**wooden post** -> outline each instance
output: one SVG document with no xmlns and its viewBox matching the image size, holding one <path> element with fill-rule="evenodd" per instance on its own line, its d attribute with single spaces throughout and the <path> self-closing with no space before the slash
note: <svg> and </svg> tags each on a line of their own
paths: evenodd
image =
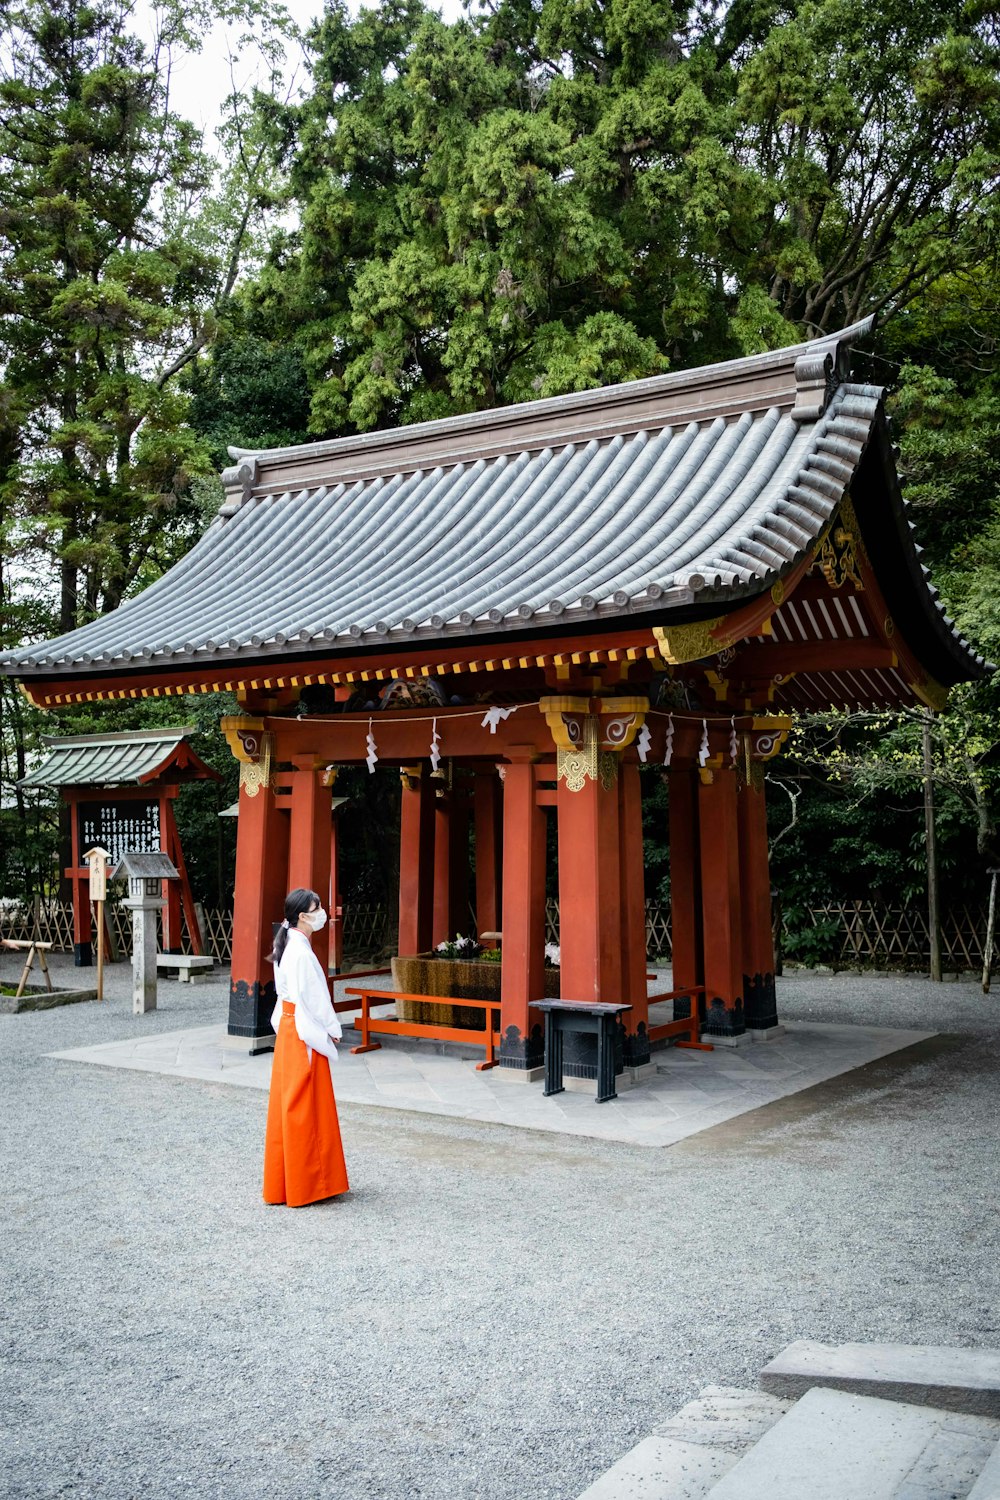
<svg viewBox="0 0 1000 1500">
<path fill-rule="evenodd" d="M 72 882 L 73 925 L 74 931 L 74 964 L 79 967 L 90 967 L 93 960 L 91 914 L 89 895 L 89 877 L 81 869 L 83 861 L 79 835 L 79 813 L 78 798 L 75 793 L 68 791 L 63 794 L 69 807 L 70 827 L 71 865 L 64 872 L 64 876 Z"/>
<path fill-rule="evenodd" d="M 204 942 L 183 855 L 179 833 L 173 811 L 172 800 L 176 793 L 176 788 L 167 791 L 163 804 L 161 829 L 165 832 L 165 838 L 161 835 L 161 845 L 175 865 L 180 878 L 178 882 L 165 882 L 169 893 L 173 892 L 182 907 L 190 938 L 192 953 L 197 956 L 204 956 Z M 180 935 L 178 926 L 178 947 L 172 951 L 180 951 Z"/>
<path fill-rule="evenodd" d="M 182 889 L 186 876 L 176 858 L 176 845 L 180 841 L 172 839 L 171 830 L 173 822 L 170 810 L 170 789 L 162 787 L 159 794 L 160 849 L 172 860 L 181 875 L 181 881 L 162 881 L 162 952 L 167 953 L 181 953 L 183 949 L 181 927 Z"/>
<path fill-rule="evenodd" d="M 930 940 L 930 979 L 939 983 L 942 979 L 939 892 L 937 867 L 933 778 L 934 771 L 931 727 L 933 716 L 932 710 L 924 708 L 922 731 L 926 851 L 929 936 Z"/>
<path fill-rule="evenodd" d="M 430 950 L 433 916 L 434 874 L 434 786 L 421 764 L 402 768 L 398 950 L 399 956 L 411 956 Z"/>
<path fill-rule="evenodd" d="M 344 924 L 339 875 L 339 833 L 337 812 L 335 809 L 331 817 L 330 839 L 330 884 L 329 907 L 331 932 L 330 947 L 330 965 L 334 972 L 339 974 L 343 965 L 343 948 Z"/>
<path fill-rule="evenodd" d="M 282 920 L 284 899 L 288 889 L 289 812 L 279 807 L 272 786 L 258 787 L 252 795 L 247 784 L 241 785 L 238 822 L 228 1034 L 247 1039 L 250 1052 L 269 1050 L 274 1043 L 269 1019 L 275 1002 L 273 968 L 268 959 L 273 943 L 273 925 Z"/>
<path fill-rule="evenodd" d="M 330 786 L 323 784 L 315 752 L 294 755 L 290 759 L 294 768 L 289 778 L 291 789 L 288 870 L 288 889 L 304 888 L 314 890 L 322 902 L 326 901 L 330 887 L 332 792 Z M 330 930 L 329 919 L 327 924 L 312 936 L 312 950 L 326 974 L 329 962 Z"/>
<path fill-rule="evenodd" d="M 431 946 L 435 946 L 456 936 L 456 929 L 452 924 L 451 876 L 452 846 L 452 812 L 450 792 L 442 790 L 443 783 L 436 783 L 432 778 L 431 785 L 434 789 L 434 845 Z"/>
<path fill-rule="evenodd" d="M 638 765 L 622 759 L 619 771 L 619 824 L 622 895 L 620 913 L 621 930 L 620 936 L 622 976 L 621 1002 L 632 1005 L 631 1011 L 623 1013 L 624 1035 L 624 1062 L 626 1066 L 637 1067 L 649 1062 L 648 1009 L 644 866 L 641 785 Z"/>
<path fill-rule="evenodd" d="M 474 795 L 476 904 L 478 933 L 502 930 L 502 921 L 500 898 L 502 875 L 501 851 L 502 847 L 502 817 L 501 784 L 497 773 L 492 765 L 487 773 L 476 773 Z"/>
<path fill-rule="evenodd" d="M 997 876 L 1000 872 L 995 867 L 988 871 L 991 877 L 987 927 L 983 953 L 982 992 L 987 995 L 990 991 L 992 962 L 994 947 L 994 942 Z"/>
<path fill-rule="evenodd" d="M 765 1031 L 778 1025 L 776 998 L 765 793 L 762 767 L 751 762 L 751 780 L 739 787 L 737 799 L 743 955 L 742 968 L 745 1023 L 748 1030 Z"/>
<path fill-rule="evenodd" d="M 726 767 L 701 772 L 698 787 L 699 840 L 706 1002 L 704 1029 L 712 1038 L 744 1034 L 742 917 L 741 913 L 736 770 Z"/>
<path fill-rule="evenodd" d="M 534 760 L 538 757 L 534 746 L 510 747 L 504 773 L 503 810 L 503 907 L 504 917 L 501 984 L 501 1027 L 500 1066 L 538 1077 L 543 1063 L 542 1027 L 530 1002 L 544 998 L 546 813 L 536 804 Z"/>
<path fill-rule="evenodd" d="M 104 908 L 107 891 L 107 870 L 110 854 L 102 848 L 96 847 L 86 852 L 84 857 L 89 868 L 89 883 L 88 898 L 96 904 L 97 940 L 97 1001 L 103 1001 L 104 961 L 104 941 L 105 927 Z"/>
<path fill-rule="evenodd" d="M 704 964 L 697 806 L 697 774 L 690 770 L 675 769 L 668 773 L 669 840 L 670 870 L 672 970 L 673 988 L 690 988 L 704 983 Z M 674 1000 L 674 1019 L 690 1016 L 690 999 Z"/>
<path fill-rule="evenodd" d="M 557 801 L 560 919 L 560 961 L 562 998 L 585 1002 L 620 1002 L 622 986 L 621 913 L 622 890 L 619 827 L 619 791 L 616 774 L 614 784 L 606 788 L 599 779 L 585 779 L 579 790 L 570 791 L 564 778 L 557 781 Z"/>
</svg>

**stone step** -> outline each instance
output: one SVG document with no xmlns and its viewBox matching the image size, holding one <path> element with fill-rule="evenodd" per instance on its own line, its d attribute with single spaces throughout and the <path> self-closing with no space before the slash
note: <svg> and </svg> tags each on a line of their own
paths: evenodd
<svg viewBox="0 0 1000 1500">
<path fill-rule="evenodd" d="M 966 1500 L 1000 1500 L 1000 1442 L 998 1442 Z"/>
<path fill-rule="evenodd" d="M 794 1398 L 817 1386 L 985 1416 L 1000 1417 L 1000 1350 L 861 1343 L 830 1345 L 802 1339 L 788 1346 L 760 1374 L 760 1388 L 776 1396 Z"/>
<path fill-rule="evenodd" d="M 810 1389 L 709 1492 L 710 1500 L 965 1500 L 1000 1437 L 1000 1421 L 822 1388 Z"/>
<path fill-rule="evenodd" d="M 751 1390 L 710 1386 L 673 1416 L 663 1422 L 584 1492 L 579 1500 L 704 1500 L 714 1485 L 790 1407 L 791 1403 Z"/>
</svg>

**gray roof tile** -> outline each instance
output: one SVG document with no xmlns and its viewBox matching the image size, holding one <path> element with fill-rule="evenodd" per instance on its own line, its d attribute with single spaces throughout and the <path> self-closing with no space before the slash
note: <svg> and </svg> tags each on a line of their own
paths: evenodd
<svg viewBox="0 0 1000 1500">
<path fill-rule="evenodd" d="M 244 492 L 231 500 L 197 545 L 163 578 L 112 613 L 58 639 L 0 657 L 0 671 L 22 675 L 80 671 L 95 663 L 112 672 L 150 666 L 356 650 L 359 645 L 505 633 L 652 611 L 662 620 L 675 608 L 752 596 L 792 569 L 829 522 L 881 417 L 882 389 L 841 379 L 825 405 L 796 386 L 804 366 L 833 369 L 839 357 L 837 340 L 793 350 L 703 371 L 610 389 L 599 404 L 594 393 L 407 429 L 248 456 L 225 477 Z M 500 448 L 503 437 L 525 437 L 524 448 Z"/>
</svg>

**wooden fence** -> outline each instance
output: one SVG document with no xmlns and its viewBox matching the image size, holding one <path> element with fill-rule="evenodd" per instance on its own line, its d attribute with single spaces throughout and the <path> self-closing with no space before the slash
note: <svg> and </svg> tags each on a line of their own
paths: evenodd
<svg viewBox="0 0 1000 1500">
<path fill-rule="evenodd" d="M 73 907 L 68 903 L 36 903 L 33 909 L 0 902 L 0 935 L 10 939 L 36 939 L 52 943 L 56 951 L 73 951 Z M 357 903 L 344 908 L 344 950 L 347 955 L 380 955 L 390 937 L 387 908 L 378 905 Z M 195 905 L 205 948 L 219 963 L 229 965 L 232 958 L 232 912 Z M 121 904 L 109 901 L 106 908 L 113 951 L 123 956 L 131 955 L 132 935 L 130 914 Z M 187 926 L 182 914 L 182 948 L 185 953 L 193 951 Z M 158 944 L 162 944 L 162 920 L 157 917 Z"/>
<path fill-rule="evenodd" d="M 817 962 L 840 967 L 926 971 L 929 967 L 930 947 L 927 917 L 923 908 L 859 901 L 825 903 L 784 913 L 781 922 L 781 941 L 790 962 Z M 36 904 L 34 910 L 0 902 L 0 931 L 4 937 L 50 941 L 56 950 L 72 951 L 72 909 L 67 903 Z M 986 904 L 982 908 L 965 906 L 950 911 L 942 918 L 942 966 L 949 971 L 980 971 L 986 927 Z M 347 958 L 380 957 L 391 940 L 390 912 L 382 905 L 357 903 L 344 906 L 344 953 Z M 197 907 L 206 948 L 221 964 L 232 962 L 232 912 Z M 650 961 L 668 962 L 671 955 L 670 906 L 651 901 L 646 904 L 647 955 Z M 131 925 L 128 912 L 116 903 L 108 903 L 112 941 L 122 956 L 131 952 Z M 549 900 L 546 911 L 546 941 L 558 943 L 559 902 Z M 183 948 L 191 952 L 187 929 L 183 928 Z M 993 964 L 1000 971 L 1000 952 Z"/>
</svg>

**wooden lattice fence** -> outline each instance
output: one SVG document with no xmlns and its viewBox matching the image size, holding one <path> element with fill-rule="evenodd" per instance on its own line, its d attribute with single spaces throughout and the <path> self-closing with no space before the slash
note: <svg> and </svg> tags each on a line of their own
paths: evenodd
<svg viewBox="0 0 1000 1500">
<path fill-rule="evenodd" d="M 920 907 L 858 901 L 822 903 L 783 914 L 782 935 L 788 960 L 821 962 L 842 967 L 925 971 L 929 968 L 930 944 L 926 912 Z M 72 909 L 68 903 L 37 903 L 32 909 L 0 902 L 0 932 L 7 938 L 49 941 L 57 951 L 72 951 Z M 943 916 L 941 938 L 943 968 L 949 971 L 977 971 L 981 968 L 986 922 L 986 907 L 957 907 Z M 381 955 L 391 937 L 390 913 L 384 905 L 357 903 L 344 906 L 344 955 Z M 207 951 L 221 964 L 229 965 L 232 954 L 232 911 L 197 907 Z M 647 955 L 650 961 L 668 962 L 671 954 L 670 905 L 648 900 L 646 904 Z M 131 952 L 131 924 L 128 911 L 116 902 L 108 902 L 108 912 L 113 942 L 122 957 Z M 559 905 L 555 899 L 546 904 L 546 942 L 559 942 Z M 181 940 L 185 953 L 192 950 L 185 923 Z M 993 964 L 1000 971 L 999 952 Z"/>
</svg>

